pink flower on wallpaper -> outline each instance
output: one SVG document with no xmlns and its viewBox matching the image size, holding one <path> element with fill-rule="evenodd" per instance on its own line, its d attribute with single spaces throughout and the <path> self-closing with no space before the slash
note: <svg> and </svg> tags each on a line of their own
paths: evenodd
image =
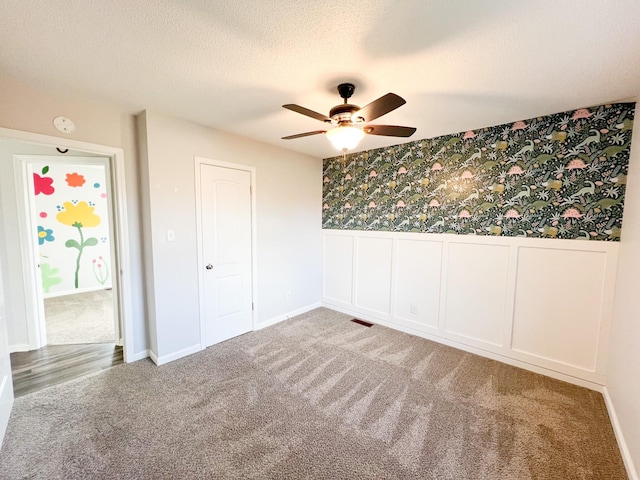
<svg viewBox="0 0 640 480">
<path fill-rule="evenodd" d="M 45 195 L 50 195 L 54 193 L 55 189 L 52 185 L 53 179 L 49 177 L 42 177 L 36 173 L 33 174 L 34 186 L 34 191 L 36 196 L 41 193 Z"/>
<path fill-rule="evenodd" d="M 82 175 L 75 172 L 73 173 L 67 173 L 66 176 L 66 180 L 67 184 L 71 187 L 81 187 L 86 181 L 83 175 Z"/>
</svg>

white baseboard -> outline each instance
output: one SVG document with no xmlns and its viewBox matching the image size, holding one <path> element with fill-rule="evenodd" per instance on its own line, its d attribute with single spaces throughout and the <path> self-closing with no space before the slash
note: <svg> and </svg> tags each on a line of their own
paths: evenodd
<svg viewBox="0 0 640 480">
<path fill-rule="evenodd" d="M 125 355 L 125 363 L 129 363 L 144 359 L 150 357 L 150 351 L 148 350 L 143 350 L 143 351 L 135 353 L 131 355 Z"/>
<path fill-rule="evenodd" d="M 31 348 L 30 344 L 16 344 L 12 345 L 9 345 L 9 353 L 21 352 L 25 352 L 31 350 Z"/>
<path fill-rule="evenodd" d="M 197 344 L 182 350 L 166 355 L 159 357 L 153 351 L 149 350 L 149 356 L 156 365 L 159 366 L 201 351 L 202 349 L 200 344 Z"/>
<path fill-rule="evenodd" d="M 158 358 L 156 354 L 151 350 L 149 350 L 149 357 L 157 366 L 158 364 Z"/>
<path fill-rule="evenodd" d="M 447 338 L 427 333 L 386 320 L 362 313 L 361 311 L 325 302 L 321 306 L 337 311 L 380 325 L 420 337 L 461 350 L 468 352 L 543 375 L 593 390 L 600 392 L 602 388 L 600 384 L 535 365 L 526 362 L 455 341 Z"/>
<path fill-rule="evenodd" d="M 622 457 L 630 480 L 640 480 L 627 444 L 626 443 L 621 427 L 617 416 L 613 402 L 606 386 L 601 389 L 604 399 L 615 434 Z"/>
<path fill-rule="evenodd" d="M 257 324 L 254 330 L 260 330 L 276 324 L 296 316 L 303 314 L 320 307 L 323 306 L 321 302 L 318 302 L 311 304 L 289 312 L 285 314 L 277 316 L 266 321 L 261 323 Z"/>
</svg>

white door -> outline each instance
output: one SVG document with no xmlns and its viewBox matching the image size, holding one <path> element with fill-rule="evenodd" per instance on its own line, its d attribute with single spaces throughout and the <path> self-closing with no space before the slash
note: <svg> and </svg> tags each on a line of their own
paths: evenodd
<svg viewBox="0 0 640 480">
<path fill-rule="evenodd" d="M 202 239 L 200 239 L 202 247 L 203 290 L 204 326 L 207 346 L 229 339 L 252 330 L 252 274 L 251 217 L 251 173 L 247 171 L 204 164 L 200 164 L 200 182 Z"/>
<path fill-rule="evenodd" d="M 10 360 L 8 346 L 5 314 L 4 301 L 4 294 L 0 277 L 0 445 L 1 447 L 9 418 L 13 402 L 13 389 Z"/>
</svg>

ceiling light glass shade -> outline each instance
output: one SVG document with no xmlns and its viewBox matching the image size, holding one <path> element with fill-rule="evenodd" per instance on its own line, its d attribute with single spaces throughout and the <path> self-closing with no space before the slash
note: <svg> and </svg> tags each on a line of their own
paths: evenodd
<svg viewBox="0 0 640 480">
<path fill-rule="evenodd" d="M 365 134 L 363 130 L 354 126 L 348 125 L 339 126 L 327 131 L 326 135 L 335 148 L 342 151 L 352 149 L 356 147 Z"/>
</svg>

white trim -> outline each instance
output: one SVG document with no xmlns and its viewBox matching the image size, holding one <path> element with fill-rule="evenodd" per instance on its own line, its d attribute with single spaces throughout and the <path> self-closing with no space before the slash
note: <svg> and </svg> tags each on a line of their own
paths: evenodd
<svg viewBox="0 0 640 480">
<path fill-rule="evenodd" d="M 260 322 L 256 327 L 255 330 L 260 330 L 274 325 L 286 320 L 290 319 L 294 317 L 308 312 L 315 309 L 323 306 L 321 302 L 318 302 L 311 304 L 289 312 L 285 314 L 274 317 L 264 322 Z"/>
<path fill-rule="evenodd" d="M 158 358 L 156 354 L 151 350 L 149 350 L 149 357 L 157 366 L 158 364 Z"/>
<path fill-rule="evenodd" d="M 614 407 L 613 401 L 606 386 L 603 386 L 601 390 L 604 400 L 611 422 L 617 441 L 625 466 L 628 475 L 630 480 L 640 480 L 640 477 L 635 467 L 631 453 L 625 440 L 623 432 Z"/>
<path fill-rule="evenodd" d="M 29 344 L 16 344 L 8 346 L 9 353 L 24 352 L 31 350 L 31 345 Z"/>
<path fill-rule="evenodd" d="M 7 375 L 2 378 L 2 382 L 0 384 L 0 404 L 4 408 L 0 408 L 0 447 L 1 447 L 8 425 L 12 409 L 14 398 L 14 393 L 11 383 L 12 376 L 10 370 Z M 5 408 L 5 402 L 9 404 L 9 408 Z"/>
<path fill-rule="evenodd" d="M 129 356 L 128 361 L 128 363 L 134 362 L 140 360 L 145 359 L 150 357 L 150 350 L 143 350 L 143 351 L 135 353 Z M 153 356 L 157 359 L 155 355 Z"/>
<path fill-rule="evenodd" d="M 359 310 L 347 308 L 322 301 L 322 306 L 332 310 L 341 312 L 369 322 L 420 337 L 464 351 L 488 358 L 510 365 L 586 388 L 597 391 L 601 391 L 602 385 L 597 383 L 528 363 L 523 361 L 470 345 L 461 343 L 451 339 L 430 334 L 419 330 L 382 319 L 364 314 Z"/>
<path fill-rule="evenodd" d="M 207 165 L 249 172 L 250 176 L 251 227 L 251 243 L 252 309 L 252 331 L 258 329 L 257 321 L 258 315 L 257 288 L 257 220 L 256 197 L 256 168 L 252 166 L 194 156 L 194 171 L 195 187 L 197 255 L 198 265 L 203 265 L 202 230 L 201 214 L 202 210 L 201 195 L 201 180 L 200 169 L 201 165 Z M 200 326 L 200 341 L 202 349 L 206 348 L 206 321 L 204 313 L 204 277 L 202 268 L 198 268 L 198 287 Z"/>
<path fill-rule="evenodd" d="M 37 350 L 46 344 L 46 334 L 44 318 L 45 314 L 44 310 L 42 284 L 37 275 L 38 269 L 37 249 L 34 242 L 37 232 L 34 219 L 35 218 L 34 207 L 29 194 L 28 179 L 30 174 L 28 160 L 32 155 L 11 154 L 14 168 L 15 199 L 17 209 L 22 210 L 22 218 L 27 220 L 18 222 L 18 233 L 20 244 L 26 248 L 20 252 L 24 294 L 22 298 L 24 302 L 26 327 L 30 348 L 27 350 Z"/>
<path fill-rule="evenodd" d="M 182 350 L 166 355 L 158 357 L 153 351 L 149 351 L 149 356 L 156 365 L 159 366 L 176 360 L 185 357 L 203 350 L 201 347 L 201 344 L 197 344 Z"/>
<path fill-rule="evenodd" d="M 436 233 L 399 232 L 379 231 L 322 229 L 322 235 L 327 235 L 353 237 L 372 237 L 432 241 L 450 243 L 479 244 L 527 247 L 532 248 L 586 251 L 595 252 L 618 253 L 620 242 L 573 239 L 543 238 L 497 236 L 489 235 L 463 235 Z"/>
<path fill-rule="evenodd" d="M 114 286 L 118 291 L 123 329 L 121 333 L 123 340 L 123 353 L 124 361 L 128 362 L 133 353 L 134 340 L 132 294 L 131 288 L 129 240 L 127 214 L 124 152 L 122 148 L 101 145 L 59 137 L 27 132 L 0 127 L 0 138 L 20 141 L 54 147 L 71 149 L 111 157 L 110 168 L 110 175 L 114 176 L 111 185 L 115 202 L 114 209 L 114 223 L 113 227 L 116 232 L 117 247 L 114 259 L 118 267 L 120 277 Z"/>
</svg>

